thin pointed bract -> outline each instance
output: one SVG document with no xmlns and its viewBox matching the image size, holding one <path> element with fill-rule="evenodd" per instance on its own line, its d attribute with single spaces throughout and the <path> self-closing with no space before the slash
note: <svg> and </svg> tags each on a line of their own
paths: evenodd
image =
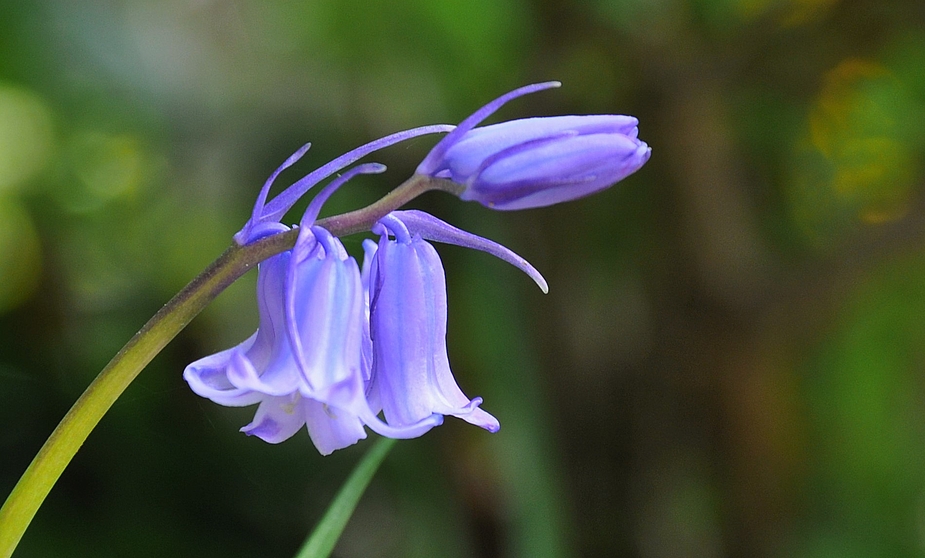
<svg viewBox="0 0 925 558">
<path fill-rule="evenodd" d="M 304 146 L 292 156 L 271 175 L 258 196 L 251 218 L 238 233 L 234 234 L 234 240 L 241 246 L 264 236 L 267 224 L 278 223 L 283 216 L 304 194 L 321 181 L 370 153 L 409 139 L 427 134 L 449 132 L 456 127 L 449 125 L 431 125 L 398 132 L 368 143 L 338 157 L 305 176 L 290 186 L 270 201 L 266 201 L 271 185 L 279 173 L 293 164 L 307 151 L 310 144 Z"/>
<path fill-rule="evenodd" d="M 435 146 L 418 167 L 416 173 L 433 175 L 440 165 L 440 161 L 448 149 L 482 121 L 496 111 L 507 102 L 521 96 L 542 90 L 560 87 L 561 83 L 557 81 L 552 81 L 524 86 L 507 93 L 486 104 L 464 120 Z"/>
<path fill-rule="evenodd" d="M 387 166 L 377 163 L 366 163 L 352 168 L 334 180 L 315 196 L 306 209 L 300 222 L 300 226 L 304 227 L 313 225 L 318 216 L 322 206 L 333 193 L 341 186 L 358 174 L 379 174 L 385 172 Z"/>
<path fill-rule="evenodd" d="M 306 143 L 273 172 L 265 182 L 259 193 L 253 208 L 251 218 L 245 225 L 245 227 L 234 236 L 235 241 L 242 245 L 257 239 L 263 236 L 263 231 L 253 229 L 259 225 L 270 190 L 277 177 L 285 170 L 297 162 L 311 148 L 311 143 Z"/>
<path fill-rule="evenodd" d="M 482 251 L 491 254 L 516 267 L 528 275 L 540 288 L 544 293 L 548 293 L 548 285 L 544 277 L 525 259 L 502 245 L 490 240 L 459 229 L 425 212 L 416 210 L 405 210 L 390 213 L 405 225 L 411 234 L 419 234 L 422 238 L 446 244 L 450 244 Z"/>
</svg>

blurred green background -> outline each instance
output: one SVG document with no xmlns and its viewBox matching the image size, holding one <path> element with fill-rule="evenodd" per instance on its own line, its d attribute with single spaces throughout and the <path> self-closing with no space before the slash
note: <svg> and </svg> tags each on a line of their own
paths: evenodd
<svg viewBox="0 0 925 558">
<path fill-rule="evenodd" d="M 455 123 L 496 95 L 527 83 L 558 78 L 564 87 L 513 101 L 492 120 L 545 114 L 624 113 L 640 117 L 640 135 L 654 150 L 643 170 L 602 194 L 558 207 L 502 214 L 435 192 L 414 203 L 460 226 L 504 243 L 532 261 L 551 283 L 546 297 L 521 273 L 483 254 L 441 246 L 449 282 L 451 359 L 460 386 L 500 419 L 503 429 L 493 436 L 453 419 L 421 439 L 399 443 L 369 489 L 336 552 L 339 557 L 925 557 L 925 3 L 920 0 L 327 0 L 272 2 L 233 0 L 5 0 L 0 6 L 0 443 L 0 498 L 6 495 L 57 422 L 109 358 L 158 308 L 230 243 L 267 175 L 306 140 L 315 146 L 281 181 L 289 182 L 352 147 L 396 130 L 431 123 Z M 108 414 L 56 486 L 20 546 L 18 557 L 291 556 L 370 441 L 322 459 L 303 433 L 276 447 L 238 433 L 254 410 L 222 408 L 192 394 L 180 377 L 186 363 L 241 341 L 257 326 L 253 273 L 228 290 L 159 356 Z M 422 137 L 376 155 L 391 172 L 357 179 L 331 201 L 328 214 L 372 201 L 408 176 L 435 140 Z"/>
</svg>

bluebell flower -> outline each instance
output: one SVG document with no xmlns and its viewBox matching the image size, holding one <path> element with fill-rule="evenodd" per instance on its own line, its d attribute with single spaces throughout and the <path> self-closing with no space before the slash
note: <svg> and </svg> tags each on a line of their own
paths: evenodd
<svg viewBox="0 0 925 558">
<path fill-rule="evenodd" d="M 481 398 L 468 398 L 458 386 L 450 369 L 446 346 L 446 282 L 442 263 L 435 249 L 424 237 L 492 252 L 525 271 L 546 291 L 545 280 L 529 263 L 498 244 L 460 230 L 422 212 L 414 211 L 396 211 L 379 221 L 373 231 L 381 234 L 377 251 L 367 250 L 368 257 L 374 257 L 369 274 L 370 328 L 373 355 L 370 399 L 381 405 L 385 418 L 390 425 L 401 426 L 415 424 L 434 413 L 456 416 L 494 433 L 501 427 L 496 418 L 479 408 Z"/>
<path fill-rule="evenodd" d="M 417 169 L 418 174 L 448 179 L 466 186 L 459 197 L 464 200 L 473 200 L 496 210 L 514 210 L 546 206 L 583 197 L 607 188 L 639 169 L 649 158 L 651 150 L 646 143 L 638 139 L 637 118 L 619 115 L 562 116 L 515 120 L 478 128 L 474 127 L 509 100 L 531 92 L 558 86 L 558 81 L 522 87 L 487 104 L 465 120 L 437 144 Z"/>
<path fill-rule="evenodd" d="M 184 377 L 195 393 L 222 405 L 243 406 L 259 403 L 255 419 L 241 431 L 271 443 L 285 441 L 305 425 L 312 440 L 322 455 L 350 445 L 366 437 L 364 424 L 382 435 L 398 438 L 416 437 L 442 422 L 442 416 L 434 414 L 398 427 L 384 423 L 366 401 L 370 371 L 362 356 L 364 337 L 368 337 L 362 276 L 355 260 L 348 256 L 341 242 L 323 228 L 311 225 L 319 207 L 331 192 L 359 172 L 381 172 L 382 165 L 362 165 L 349 171 L 331 183 L 312 203 L 306 213 L 294 248 L 270 258 L 259 265 L 257 290 L 260 324 L 257 332 L 238 346 L 192 363 L 184 370 Z M 264 226 L 265 231 L 283 232 L 286 226 Z"/>
<path fill-rule="evenodd" d="M 258 272 L 258 299 L 260 326 L 257 332 L 238 346 L 201 359 L 187 366 L 183 376 L 194 392 L 217 403 L 228 406 L 247 406 L 259 403 L 254 420 L 241 430 L 271 443 L 283 442 L 305 426 L 318 450 L 323 454 L 348 446 L 367 436 L 362 422 L 356 414 L 307 395 L 313 393 L 301 374 L 293 355 L 286 330 L 285 303 L 285 285 L 292 253 L 284 252 L 261 263 Z M 349 402 L 350 396 L 340 398 Z"/>
<path fill-rule="evenodd" d="M 321 207 L 333 192 L 357 174 L 382 172 L 385 167 L 372 163 L 355 166 L 336 178 L 311 201 L 300 222 L 294 247 L 259 264 L 257 293 L 260 319 L 258 330 L 242 344 L 191 363 L 183 375 L 195 393 L 226 406 L 259 405 L 252 421 L 241 430 L 273 444 L 288 439 L 304 426 L 322 455 L 365 439 L 367 427 L 381 435 L 396 438 L 416 438 L 442 422 L 445 415 L 453 415 L 494 433 L 501 427 L 497 419 L 480 408 L 483 399 L 464 395 L 451 371 L 446 344 L 447 308 L 445 275 L 440 257 L 429 241 L 453 244 L 490 253 L 527 273 L 545 293 L 549 289 L 541 274 L 525 260 L 502 245 L 459 229 L 421 211 L 392 211 L 372 227 L 380 241 L 365 241 L 362 270 L 331 231 L 315 224 Z M 457 126 L 431 126 L 400 132 L 360 147 L 313 171 L 268 202 L 269 191 L 277 175 L 297 161 L 309 148 L 305 145 L 274 172 L 261 190 L 250 219 L 234 238 L 240 246 L 290 229 L 278 222 L 294 203 L 317 183 L 377 149 L 425 133 L 450 132 L 419 165 L 417 174 L 464 184 L 460 196 L 501 210 L 543 206 L 580 197 L 603 189 L 638 169 L 649 158 L 650 148 L 637 138 L 637 119 L 618 115 L 569 116 L 518 120 L 480 128 L 474 126 L 506 102 L 520 95 L 559 85 L 553 82 L 520 88 L 486 105 Z M 428 179 L 411 184 L 447 185 Z"/>
</svg>

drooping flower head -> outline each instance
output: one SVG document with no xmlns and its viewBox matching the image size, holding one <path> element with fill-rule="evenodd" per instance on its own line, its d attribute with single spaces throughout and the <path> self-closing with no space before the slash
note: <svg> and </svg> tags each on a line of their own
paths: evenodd
<svg viewBox="0 0 925 558">
<path fill-rule="evenodd" d="M 446 287 L 442 264 L 434 248 L 419 236 L 412 236 L 398 219 L 383 219 L 383 228 L 397 235 L 393 241 L 383 229 L 370 278 L 370 330 L 373 346 L 372 386 L 388 423 L 395 425 L 412 424 L 434 413 L 457 416 L 493 432 L 501 427 L 493 416 L 478 408 L 481 398 L 468 399 L 456 384 L 449 365 L 446 346 Z"/>
<path fill-rule="evenodd" d="M 517 89 L 489 103 L 471 115 L 438 143 L 419 166 L 416 173 L 451 180 L 465 186 L 459 198 L 476 201 L 494 209 L 513 210 L 545 206 L 586 196 L 609 187 L 639 169 L 649 158 L 652 149 L 638 139 L 637 119 L 629 116 L 612 115 L 564 116 L 521 119 L 478 128 L 474 127 L 508 101 L 524 94 L 559 86 L 559 82 L 547 82 Z"/>
<path fill-rule="evenodd" d="M 291 257 L 288 251 L 261 262 L 258 272 L 258 300 L 260 326 L 256 333 L 238 346 L 201 359 L 186 367 L 183 376 L 194 392 L 219 404 L 229 406 L 247 406 L 259 403 L 254 420 L 240 430 L 274 445 L 288 439 L 304 426 L 321 454 L 325 454 L 350 445 L 367 436 L 358 415 L 304 395 L 310 390 L 296 365 L 286 330 L 285 301 L 285 285 Z"/>
<path fill-rule="evenodd" d="M 367 403 L 368 371 L 364 372 L 361 353 L 367 331 L 363 284 L 356 261 L 348 256 L 339 240 L 321 227 L 311 226 L 321 205 L 334 190 L 357 174 L 383 171 L 384 167 L 375 163 L 355 167 L 336 179 L 315 198 L 306 211 L 295 247 L 260 263 L 258 270 L 258 300 L 260 324 L 257 332 L 238 346 L 192 363 L 184 370 L 184 377 L 195 393 L 224 405 L 243 406 L 259 403 L 255 419 L 241 431 L 271 443 L 283 442 L 305 425 L 313 442 L 323 455 L 350 445 L 366 437 L 364 424 L 383 435 L 398 438 L 416 437 L 442 422 L 442 415 L 427 416 L 416 422 L 394 427 L 380 420 Z M 281 224 L 262 229 L 287 230 Z"/>
<path fill-rule="evenodd" d="M 381 435 L 396 438 L 413 438 L 442 423 L 444 415 L 453 415 L 494 433 L 501 427 L 496 418 L 481 409 L 482 398 L 468 398 L 459 387 L 451 371 L 446 348 L 446 279 L 440 258 L 429 241 L 453 244 L 487 252 L 523 270 L 547 293 L 547 282 L 528 262 L 502 245 L 458 229 L 421 211 L 393 211 L 380 219 L 402 196 L 341 216 L 354 221 L 351 229 L 335 218 L 315 223 L 321 207 L 333 192 L 357 174 L 382 172 L 386 167 L 371 162 L 353 167 L 337 177 L 312 200 L 301 219 L 294 247 L 259 264 L 257 289 L 260 323 L 256 333 L 239 345 L 189 364 L 183 375 L 195 393 L 226 406 L 259 405 L 254 418 L 242 431 L 271 443 L 282 442 L 304 427 L 323 455 L 365 439 L 367 426 Z M 650 148 L 637 138 L 636 118 L 615 115 L 569 116 L 517 120 L 476 129 L 476 125 L 510 99 L 557 85 L 556 81 L 517 89 L 484 106 L 457 126 L 431 126 L 400 132 L 360 147 L 313 171 L 268 202 L 273 179 L 307 152 L 308 144 L 293 155 L 270 176 L 259 194 L 251 217 L 234 239 L 241 246 L 290 229 L 278 222 L 294 203 L 317 183 L 377 149 L 426 133 L 450 132 L 424 159 L 410 184 L 432 188 L 449 186 L 443 178 L 464 185 L 459 197 L 502 210 L 538 207 L 581 197 L 607 187 L 638 169 L 649 158 Z M 378 218 L 371 230 L 380 236 L 378 243 L 365 240 L 362 271 L 332 231 L 359 231 Z"/>
<path fill-rule="evenodd" d="M 442 263 L 436 251 L 424 237 L 487 251 L 526 271 L 545 292 L 546 284 L 542 277 L 529 263 L 500 245 L 457 229 L 425 213 L 417 211 L 399 211 L 386 216 L 373 229 L 381 235 L 369 273 L 370 328 L 373 352 L 370 397 L 379 403 L 389 424 L 399 426 L 415 423 L 434 413 L 456 416 L 494 433 L 501 427 L 496 418 L 479 408 L 481 398 L 468 398 L 458 386 L 450 369 L 446 345 L 446 282 Z"/>
</svg>

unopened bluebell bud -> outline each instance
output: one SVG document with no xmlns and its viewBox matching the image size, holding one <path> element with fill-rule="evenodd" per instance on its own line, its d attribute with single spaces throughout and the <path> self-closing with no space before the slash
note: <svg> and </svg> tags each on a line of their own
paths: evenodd
<svg viewBox="0 0 925 558">
<path fill-rule="evenodd" d="M 476 128 L 477 124 L 509 100 L 524 94 L 559 85 L 556 81 L 528 86 L 511 92 L 480 108 L 437 144 L 417 169 L 417 173 L 450 180 L 465 186 L 460 195 L 461 199 L 476 201 L 494 209 L 512 210 L 546 206 L 583 197 L 607 188 L 639 169 L 649 158 L 651 150 L 646 143 L 638 139 L 637 119 L 630 116 L 614 115 L 560 116 L 522 119 Z"/>
</svg>

